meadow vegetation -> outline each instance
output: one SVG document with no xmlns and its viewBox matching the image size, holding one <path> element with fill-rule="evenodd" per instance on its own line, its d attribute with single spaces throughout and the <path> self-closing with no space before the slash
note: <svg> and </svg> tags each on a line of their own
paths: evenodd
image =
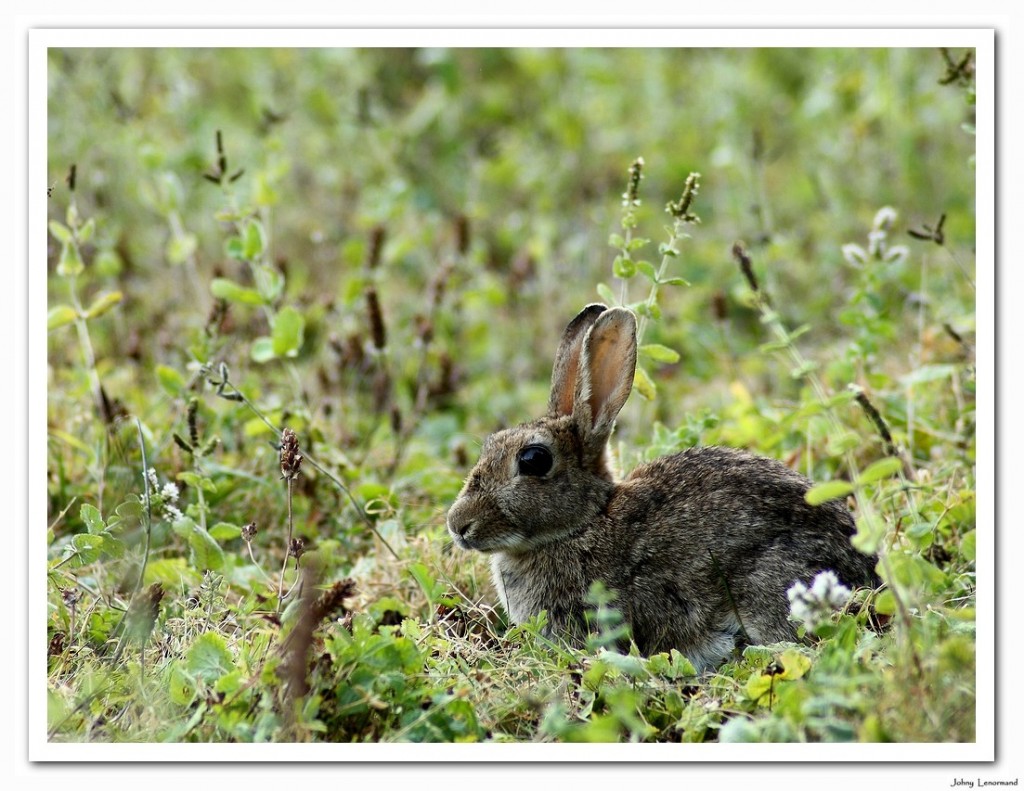
<svg viewBox="0 0 1024 791">
<path fill-rule="evenodd" d="M 927 49 L 771 50 L 301 50 L 57 49 L 49 53 L 48 571 L 47 618 L 49 738 L 56 741 L 652 741 L 973 741 L 975 734 L 975 485 L 973 53 Z M 745 647 L 714 673 L 699 676 L 679 652 L 645 657 L 615 649 L 622 624 L 606 591 L 594 590 L 595 632 L 582 650 L 544 639 L 541 620 L 512 627 L 496 601 L 485 556 L 453 550 L 443 520 L 488 432 L 538 416 L 546 401 L 552 355 L 564 323 L 592 301 L 629 305 L 641 316 L 641 369 L 612 441 L 618 470 L 697 444 L 728 444 L 780 459 L 818 482 L 813 498 L 846 497 L 858 520 L 857 547 L 879 552 L 882 586 L 805 621 L 800 644 Z"/>
</svg>

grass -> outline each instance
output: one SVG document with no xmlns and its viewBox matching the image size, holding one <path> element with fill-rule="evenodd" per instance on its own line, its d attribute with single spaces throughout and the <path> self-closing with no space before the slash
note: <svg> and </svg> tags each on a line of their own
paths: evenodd
<svg viewBox="0 0 1024 791">
<path fill-rule="evenodd" d="M 52 180 L 48 374 L 48 724 L 52 741 L 959 742 L 975 739 L 975 525 L 973 83 L 968 53 L 921 50 L 66 50 L 50 50 L 48 146 Z M 597 630 L 585 650 L 570 649 L 542 637 L 539 622 L 510 626 L 496 602 L 486 558 L 451 549 L 443 518 L 489 431 L 534 416 L 545 402 L 550 360 L 562 325 L 596 298 L 633 307 L 643 322 L 641 369 L 612 444 L 618 469 L 696 444 L 729 444 L 781 459 L 820 483 L 819 496 L 849 496 L 858 520 L 857 545 L 880 552 L 883 589 L 859 592 L 846 607 L 804 630 L 801 643 L 749 648 L 702 677 L 677 652 L 645 658 L 611 651 L 619 620 L 597 591 Z"/>
</svg>

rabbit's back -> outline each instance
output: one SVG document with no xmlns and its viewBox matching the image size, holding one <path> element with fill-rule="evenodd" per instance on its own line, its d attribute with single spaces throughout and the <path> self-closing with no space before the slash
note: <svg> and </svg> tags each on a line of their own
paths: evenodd
<svg viewBox="0 0 1024 791">
<path fill-rule="evenodd" d="M 811 507 L 803 498 L 811 482 L 779 462 L 728 448 L 703 447 L 660 458 L 638 468 L 617 486 L 606 512 L 618 535 L 615 542 L 625 553 L 610 586 L 626 593 L 621 602 L 640 649 L 649 652 L 691 645 L 691 653 L 714 655 L 735 635 L 760 644 L 792 639 L 796 636 L 788 615 L 787 589 L 797 580 L 807 582 L 820 571 L 830 568 L 846 585 L 877 584 L 872 560 L 856 551 L 849 542 L 855 528 L 851 514 L 840 500 Z"/>
</svg>

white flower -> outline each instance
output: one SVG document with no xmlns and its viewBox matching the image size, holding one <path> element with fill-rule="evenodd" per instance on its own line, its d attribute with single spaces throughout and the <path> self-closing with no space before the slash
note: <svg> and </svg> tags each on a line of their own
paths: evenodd
<svg viewBox="0 0 1024 791">
<path fill-rule="evenodd" d="M 171 503 L 176 502 L 179 496 L 179 490 L 176 484 L 172 482 L 167 482 L 161 490 L 160 495 L 165 502 Z"/>
<path fill-rule="evenodd" d="M 146 473 L 150 485 L 153 489 L 157 489 L 159 486 L 156 472 L 155 468 L 149 468 Z"/>
<path fill-rule="evenodd" d="M 166 521 L 173 522 L 184 518 L 183 514 L 176 506 L 169 504 L 164 505 L 163 517 Z"/>
<path fill-rule="evenodd" d="M 890 206 L 885 206 L 878 210 L 873 221 L 873 227 L 875 230 L 888 231 L 896 220 L 898 215 L 896 210 Z"/>
<path fill-rule="evenodd" d="M 834 612 L 844 606 L 851 596 L 850 589 L 841 584 L 834 572 L 827 570 L 819 573 L 814 579 L 810 588 L 800 581 L 794 582 L 787 592 L 790 603 L 790 619 L 799 622 L 803 622 L 812 630 L 829 620 Z"/>
</svg>

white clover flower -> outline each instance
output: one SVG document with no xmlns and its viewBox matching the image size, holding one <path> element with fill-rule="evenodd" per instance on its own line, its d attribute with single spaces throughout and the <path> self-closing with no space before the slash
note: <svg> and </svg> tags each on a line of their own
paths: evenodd
<svg viewBox="0 0 1024 791">
<path fill-rule="evenodd" d="M 810 588 L 800 581 L 794 582 L 787 592 L 790 604 L 790 620 L 804 623 L 812 630 L 827 622 L 835 611 L 843 607 L 849 599 L 852 593 L 850 589 L 841 584 L 834 572 L 826 570 L 819 573 L 814 579 Z"/>
</svg>

